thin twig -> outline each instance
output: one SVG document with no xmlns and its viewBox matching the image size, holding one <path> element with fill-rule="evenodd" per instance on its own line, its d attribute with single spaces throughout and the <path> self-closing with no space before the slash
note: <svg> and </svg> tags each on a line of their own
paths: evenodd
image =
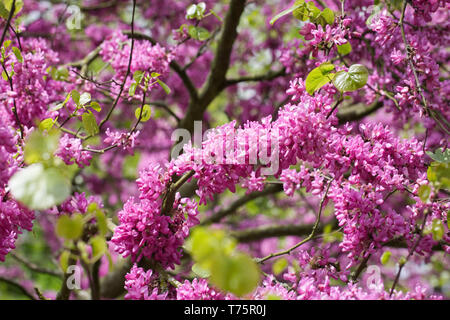
<svg viewBox="0 0 450 320">
<path fill-rule="evenodd" d="M 332 179 L 328 184 L 327 188 L 320 202 L 318 215 L 317 216 L 316 220 L 311 232 L 308 237 L 307 237 L 295 245 L 285 250 L 274 253 L 272 253 L 265 257 L 255 260 L 259 263 L 263 263 L 268 260 L 273 258 L 276 257 L 284 255 L 289 254 L 294 250 L 296 249 L 305 243 L 308 242 L 313 239 L 317 231 L 320 221 L 323 208 L 323 205 L 327 196 L 329 189 L 334 179 Z"/>
</svg>

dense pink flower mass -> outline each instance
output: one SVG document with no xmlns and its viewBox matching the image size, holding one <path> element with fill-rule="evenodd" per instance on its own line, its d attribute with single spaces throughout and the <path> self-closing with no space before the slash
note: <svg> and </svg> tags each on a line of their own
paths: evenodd
<svg viewBox="0 0 450 320">
<path fill-rule="evenodd" d="M 236 299 L 329 300 L 401 300 L 448 299 L 450 295 L 449 166 L 450 102 L 450 0 L 374 1 L 370 0 L 184 1 L 81 1 L 78 5 L 28 0 L 13 14 L 0 4 L 0 226 L 0 280 L 28 276 L 24 269 L 31 268 L 34 281 L 7 282 L 0 297 L 20 295 L 8 286 L 23 287 L 22 294 L 30 298 L 43 298 L 32 289 L 40 287 L 46 298 L 75 299 L 89 295 L 91 299 L 166 300 L 232 300 Z M 80 292 L 64 285 L 73 266 L 81 269 Z M 60 290 L 34 274 L 41 273 L 62 278 Z"/>
</svg>

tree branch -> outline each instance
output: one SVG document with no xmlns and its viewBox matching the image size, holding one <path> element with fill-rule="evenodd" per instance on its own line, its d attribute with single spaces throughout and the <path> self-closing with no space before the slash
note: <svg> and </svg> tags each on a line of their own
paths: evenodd
<svg viewBox="0 0 450 320">
<path fill-rule="evenodd" d="M 201 222 L 201 225 L 207 225 L 218 222 L 223 219 L 223 218 L 236 212 L 238 208 L 255 199 L 261 197 L 276 193 L 282 191 L 283 189 L 281 184 L 272 185 L 261 191 L 256 191 L 244 196 L 233 203 L 226 209 L 220 211 L 209 217 L 208 217 Z"/>
<path fill-rule="evenodd" d="M 192 132 L 194 125 L 194 121 L 198 120 L 202 120 L 204 113 L 208 106 L 221 91 L 225 88 L 226 80 L 226 76 L 229 66 L 232 49 L 237 36 L 237 27 L 245 7 L 245 0 L 232 0 L 226 16 L 214 59 L 212 63 L 210 71 L 205 84 L 199 95 L 198 99 L 191 99 L 184 119 L 180 122 L 179 127 L 186 129 Z"/>
</svg>

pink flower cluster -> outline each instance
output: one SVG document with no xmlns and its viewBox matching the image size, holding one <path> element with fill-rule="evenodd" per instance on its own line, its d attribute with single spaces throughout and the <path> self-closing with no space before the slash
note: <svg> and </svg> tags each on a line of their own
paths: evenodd
<svg viewBox="0 0 450 320">
<path fill-rule="evenodd" d="M 123 210 L 118 213 L 120 225 L 115 229 L 114 236 L 110 241 L 116 245 L 116 251 L 125 257 L 131 256 L 133 261 L 138 261 L 144 257 L 160 263 L 164 268 L 174 268 L 174 265 L 179 263 L 181 256 L 181 247 L 189 233 L 189 228 L 198 223 L 197 216 L 197 205 L 192 199 L 182 198 L 177 194 L 174 200 L 172 212 L 164 214 L 160 211 L 163 203 L 164 191 L 171 180 L 167 172 L 163 173 L 159 165 L 153 165 L 141 173 L 138 183 L 140 194 L 139 201 L 131 197 L 125 204 Z"/>
<path fill-rule="evenodd" d="M 144 269 L 134 264 L 130 271 L 126 274 L 125 279 L 125 289 L 127 292 L 125 296 L 125 300 L 165 300 L 167 295 L 166 293 L 159 293 L 158 288 L 154 284 L 157 279 L 157 275 L 154 275 L 152 270 L 145 271 Z"/>
<path fill-rule="evenodd" d="M 139 41 L 135 40 L 133 51 L 133 56 L 130 68 L 130 75 L 123 91 L 127 93 L 132 81 L 132 76 L 137 70 L 152 73 L 154 72 L 162 75 L 166 74 L 169 68 L 169 64 L 175 55 L 158 44 L 153 45 L 148 41 Z M 100 54 L 104 61 L 110 63 L 115 72 L 114 79 L 117 83 L 121 83 L 127 73 L 131 48 L 131 40 L 121 32 L 115 32 L 109 36 L 101 45 L 101 49 Z M 118 90 L 119 86 L 118 84 L 113 89 Z"/>
<path fill-rule="evenodd" d="M 229 299 L 230 295 L 226 295 L 215 289 L 210 287 L 206 279 L 198 279 L 196 278 L 191 281 L 185 280 L 181 285 L 176 288 L 176 299 L 179 300 L 224 300 Z"/>
<path fill-rule="evenodd" d="M 89 166 L 92 156 L 90 152 L 83 150 L 82 139 L 74 138 L 67 134 L 62 136 L 59 142 L 59 148 L 54 154 L 59 157 L 68 165 L 76 163 L 80 168 L 84 168 L 85 166 Z"/>
<path fill-rule="evenodd" d="M 103 141 L 110 146 L 115 145 L 133 155 L 134 148 L 140 143 L 136 140 L 140 133 L 139 131 L 134 132 L 130 134 L 129 132 L 111 131 L 108 127 L 105 133 L 107 137 Z"/>
</svg>

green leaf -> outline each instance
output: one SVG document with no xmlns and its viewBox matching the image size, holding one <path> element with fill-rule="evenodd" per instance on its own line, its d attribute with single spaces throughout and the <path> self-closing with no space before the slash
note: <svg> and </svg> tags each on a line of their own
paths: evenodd
<svg viewBox="0 0 450 320">
<path fill-rule="evenodd" d="M 192 272 L 193 272 L 198 276 L 202 278 L 206 278 L 210 277 L 211 274 L 210 273 L 207 269 L 202 268 L 198 263 L 194 263 L 192 267 Z"/>
<path fill-rule="evenodd" d="M 239 253 L 234 256 L 224 259 L 220 262 L 214 263 L 211 269 L 211 283 L 223 290 L 234 294 L 237 296 L 241 297 L 252 292 L 257 287 L 260 280 L 260 271 L 255 261 L 248 256 L 242 253 Z"/>
<path fill-rule="evenodd" d="M 318 67 L 312 70 L 308 75 L 305 82 L 306 91 L 311 95 L 316 91 L 326 84 L 333 80 L 334 75 L 335 74 L 331 72 L 335 70 L 334 65 L 328 62 L 325 62 Z"/>
<path fill-rule="evenodd" d="M 14 47 L 12 47 L 12 50 L 14 54 L 19 62 L 23 63 L 23 58 L 21 53 L 19 49 L 20 48 Z"/>
<path fill-rule="evenodd" d="M 91 113 L 93 112 L 87 111 L 89 112 L 85 112 L 82 116 L 82 120 L 83 126 L 88 134 L 92 136 L 96 135 L 99 131 L 99 128 L 97 124 L 95 116 Z"/>
<path fill-rule="evenodd" d="M 135 151 L 134 155 L 129 155 L 125 156 L 124 161 L 122 167 L 122 173 L 124 177 L 129 179 L 134 180 L 137 178 L 138 172 L 138 167 L 140 159 L 140 153 Z"/>
<path fill-rule="evenodd" d="M 72 100 L 76 103 L 74 104 L 79 105 L 80 99 L 80 93 L 76 90 L 72 90 L 70 94 L 71 94 Z"/>
<path fill-rule="evenodd" d="M 347 54 L 351 53 L 352 49 L 350 42 L 348 42 L 342 45 L 337 45 L 337 49 L 338 53 L 342 55 L 342 56 L 349 55 Z"/>
<path fill-rule="evenodd" d="M 450 189 L 450 164 L 448 163 L 444 163 L 435 162 L 431 163 L 427 170 L 427 176 L 429 181 L 432 182 L 439 190 L 439 188 Z"/>
<path fill-rule="evenodd" d="M 448 211 L 447 214 L 447 226 L 449 230 L 450 228 L 450 211 Z"/>
<path fill-rule="evenodd" d="M 385 251 L 382 255 L 380 259 L 380 260 L 383 265 L 386 265 L 389 261 L 391 256 L 391 252 L 389 251 Z"/>
<path fill-rule="evenodd" d="M 93 263 L 97 261 L 106 253 L 107 249 L 107 245 L 105 239 L 101 236 L 95 236 L 89 240 L 89 244 L 91 245 L 92 249 L 92 256 L 91 263 Z"/>
<path fill-rule="evenodd" d="M 335 16 L 333 11 L 331 9 L 327 8 L 325 8 L 321 13 L 321 17 L 323 17 L 326 23 L 326 24 L 333 25 L 335 20 Z"/>
<path fill-rule="evenodd" d="M 46 134 L 40 131 L 35 130 L 27 137 L 24 149 L 24 157 L 25 163 L 30 164 L 41 162 L 47 162 L 53 158 L 54 153 L 58 147 L 59 143 L 59 134 L 56 130 L 52 130 Z"/>
<path fill-rule="evenodd" d="M 272 266 L 272 270 L 275 275 L 278 275 L 284 270 L 288 267 L 288 263 L 287 259 L 283 258 L 279 258 L 281 259 L 276 260 Z"/>
<path fill-rule="evenodd" d="M 433 219 L 432 223 L 432 227 L 431 232 L 432 230 L 432 236 L 433 240 L 438 241 L 440 241 L 442 238 L 444 234 L 444 228 L 441 220 L 437 219 Z"/>
<path fill-rule="evenodd" d="M 431 187 L 428 185 L 421 185 L 418 190 L 418 194 L 420 198 L 423 202 L 427 202 L 430 196 L 431 192 Z"/>
<path fill-rule="evenodd" d="M 204 17 L 204 15 L 206 8 L 206 4 L 203 2 L 201 2 L 197 4 L 192 4 L 187 8 L 186 15 L 186 19 L 195 19 L 193 18 L 200 20 Z"/>
<path fill-rule="evenodd" d="M 99 103 L 94 101 L 95 102 L 91 102 L 90 107 L 97 112 L 100 112 L 101 111 L 101 107 Z"/>
<path fill-rule="evenodd" d="M 65 215 L 61 215 L 56 222 L 56 226 L 55 230 L 57 235 L 65 239 L 70 240 L 75 240 L 80 238 L 82 234 L 84 225 L 83 220 L 83 216 L 80 214 L 75 214 L 71 216 Z"/>
<path fill-rule="evenodd" d="M 137 108 L 135 112 L 136 119 L 140 120 L 141 122 L 145 122 L 149 120 L 151 117 L 151 107 L 147 104 L 146 104 L 142 107 L 142 111 L 141 108 Z"/>
<path fill-rule="evenodd" d="M 70 254 L 71 255 L 70 251 L 66 250 L 64 250 L 61 254 L 59 260 L 61 269 L 65 274 L 67 271 L 67 269 L 69 265 Z"/>
<path fill-rule="evenodd" d="M 138 70 L 134 72 L 133 77 L 133 78 L 136 82 L 136 83 L 140 84 L 143 78 L 145 73 L 143 72 L 145 71 Z"/>
<path fill-rule="evenodd" d="M 227 237 L 223 230 L 212 230 L 200 227 L 196 227 L 193 231 L 189 240 L 185 245 L 185 249 L 190 252 L 196 264 L 198 264 L 197 268 L 205 270 L 210 276 L 211 283 L 220 289 L 231 292 L 238 296 L 242 296 L 254 290 L 258 284 L 260 279 L 260 271 L 258 266 L 251 257 L 241 252 L 235 250 L 236 242 L 234 239 Z"/>
<path fill-rule="evenodd" d="M 171 93 L 171 89 L 162 81 L 159 79 L 156 80 L 161 87 L 162 87 L 166 94 L 170 94 Z"/>
<path fill-rule="evenodd" d="M 188 33 L 190 37 L 196 40 L 203 41 L 207 40 L 210 36 L 210 35 L 209 31 L 202 27 L 196 27 L 192 25 L 191 24 L 188 28 Z"/>
<path fill-rule="evenodd" d="M 35 163 L 16 172 L 9 181 L 9 187 L 14 198 L 22 203 L 30 209 L 35 210 L 45 210 L 62 203 L 64 201 L 70 196 L 71 190 L 71 182 L 66 175 L 56 168 L 46 168 L 40 163 Z"/>
<path fill-rule="evenodd" d="M 108 230 L 107 220 L 105 215 L 103 211 L 99 210 L 96 213 L 96 219 L 98 228 L 101 235 L 103 236 L 107 234 Z"/>
<path fill-rule="evenodd" d="M 428 156 L 434 160 L 435 161 L 442 163 L 450 163 L 450 149 L 447 148 L 444 152 L 443 148 L 439 148 L 441 149 L 438 149 L 433 153 L 429 151 L 426 152 Z"/>
<path fill-rule="evenodd" d="M 367 83 L 368 77 L 368 71 L 366 67 L 360 64 L 355 64 L 349 67 L 348 72 L 344 71 L 337 72 L 333 80 L 334 86 L 341 92 L 351 92 L 363 87 Z"/>
<path fill-rule="evenodd" d="M 6 20 L 9 16 L 9 14 L 12 8 L 13 0 L 2 0 L 0 3 L 0 16 Z M 23 6 L 23 0 L 16 0 L 15 4 L 15 8 L 14 12 L 13 17 L 15 16 L 22 10 Z"/>
<path fill-rule="evenodd" d="M 5 40 L 3 44 L 4 49 L 6 49 L 11 45 L 12 41 L 10 40 Z"/>
<path fill-rule="evenodd" d="M 138 85 L 136 82 L 134 82 L 130 85 L 129 92 L 129 96 L 132 96 L 130 97 L 134 96 Z"/>
<path fill-rule="evenodd" d="M 3 79 L 6 81 L 9 81 L 7 73 L 4 71 L 2 71 L 2 75 L 1 73 Z"/>
<path fill-rule="evenodd" d="M 54 119 L 50 118 L 49 118 L 42 120 L 39 125 L 39 130 L 42 131 L 48 131 L 53 127 L 54 123 Z"/>
<path fill-rule="evenodd" d="M 79 105 L 83 106 L 90 102 L 91 100 L 91 95 L 89 93 L 85 92 L 83 93 L 82 93 L 79 99 Z"/>
</svg>

